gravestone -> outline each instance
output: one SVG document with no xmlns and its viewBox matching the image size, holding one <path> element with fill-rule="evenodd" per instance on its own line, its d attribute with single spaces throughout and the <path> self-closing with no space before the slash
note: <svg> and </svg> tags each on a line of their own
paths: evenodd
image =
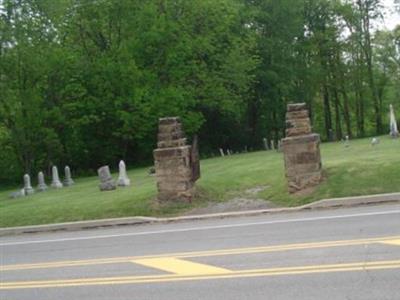
<svg viewBox="0 0 400 300">
<path fill-rule="evenodd" d="M 153 152 L 154 156 L 158 194 L 158 201 L 179 201 L 190 202 L 194 196 L 195 188 L 195 182 L 200 176 L 199 172 L 197 143 L 193 146 L 187 145 L 185 135 L 179 118 L 174 117 L 159 119 L 159 125 L 157 149 Z M 191 148 L 196 146 L 196 150 Z"/>
<path fill-rule="evenodd" d="M 31 185 L 31 180 L 29 175 L 27 174 L 25 174 L 23 180 L 24 178 L 24 187 L 25 195 L 29 195 L 34 193 L 35 192 Z"/>
<path fill-rule="evenodd" d="M 131 183 L 130 179 L 128 178 L 126 170 L 126 166 L 123 160 L 122 159 L 119 163 L 119 176 L 117 181 L 117 185 L 120 186 L 129 186 Z"/>
<path fill-rule="evenodd" d="M 103 166 L 98 169 L 98 175 L 100 180 L 100 184 L 99 187 L 101 191 L 109 191 L 114 190 L 116 189 L 116 185 L 111 175 L 110 171 L 109 166 Z"/>
<path fill-rule="evenodd" d="M 64 186 L 71 186 L 75 183 L 74 182 L 71 176 L 71 172 L 69 166 L 66 166 L 64 172 L 65 170 L 65 178 L 63 182 Z"/>
<path fill-rule="evenodd" d="M 322 169 L 319 144 L 320 144 L 320 136 L 311 132 L 311 126 L 308 111 L 304 102 L 297 104 L 289 104 L 287 109 L 286 118 L 286 137 L 282 141 L 282 145 L 284 156 L 285 166 L 289 192 L 294 193 L 319 184 L 322 179 Z"/>
<path fill-rule="evenodd" d="M 380 140 L 378 138 L 374 137 L 373 139 L 372 137 L 371 144 L 373 146 L 375 146 L 379 144 L 380 142 Z"/>
<path fill-rule="evenodd" d="M 62 188 L 63 186 L 59 178 L 58 170 L 56 166 L 53 166 L 52 169 L 52 180 L 51 187 L 56 188 Z"/>
<path fill-rule="evenodd" d="M 350 147 L 350 140 L 348 135 L 346 135 L 345 138 L 344 144 L 346 148 Z"/>
<path fill-rule="evenodd" d="M 399 133 L 395 116 L 393 105 L 390 105 L 390 135 L 392 138 L 396 138 L 399 137 Z"/>
<path fill-rule="evenodd" d="M 271 140 L 271 150 L 275 150 L 275 141 L 273 140 Z"/>
<path fill-rule="evenodd" d="M 221 157 L 224 157 L 225 156 L 224 152 L 222 148 L 219 148 L 219 150 Z"/>
<path fill-rule="evenodd" d="M 25 190 L 23 187 L 21 190 L 14 192 L 13 191 L 10 195 L 9 194 L 10 198 L 16 199 L 15 198 L 25 197 L 26 195 Z"/>
<path fill-rule="evenodd" d="M 268 140 L 265 138 L 263 138 L 263 143 L 265 150 L 269 151 L 267 150 L 269 150 L 268 144 Z"/>
<path fill-rule="evenodd" d="M 48 188 L 45 182 L 44 176 L 43 172 L 39 172 L 38 175 L 38 184 L 37 189 L 39 192 L 46 191 Z"/>
</svg>

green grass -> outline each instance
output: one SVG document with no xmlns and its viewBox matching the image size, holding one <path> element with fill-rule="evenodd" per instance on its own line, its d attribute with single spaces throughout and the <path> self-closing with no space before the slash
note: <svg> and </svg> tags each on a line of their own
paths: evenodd
<svg viewBox="0 0 400 300">
<path fill-rule="evenodd" d="M 394 140 L 384 137 L 377 147 L 370 147 L 370 139 L 353 140 L 349 148 L 345 148 L 342 143 L 326 143 L 321 146 L 324 169 L 328 177 L 310 196 L 292 196 L 287 193 L 282 153 L 272 152 L 258 152 L 236 155 L 230 157 L 206 159 L 201 162 L 202 178 L 196 183 L 202 197 L 191 205 L 177 204 L 159 207 L 153 203 L 156 195 L 155 178 L 147 174 L 148 168 L 130 170 L 128 174 L 133 184 L 130 188 L 120 188 L 112 192 L 99 192 L 97 177 L 77 178 L 75 186 L 58 190 L 50 190 L 44 193 L 37 193 L 28 197 L 16 199 L 8 199 L 9 191 L 0 191 L 0 227 L 6 227 L 118 217 L 139 215 L 148 216 L 173 215 L 202 204 L 207 200 L 224 201 L 244 193 L 246 189 L 258 186 L 269 186 L 266 190 L 258 194 L 256 198 L 265 198 L 283 206 L 299 205 L 326 198 L 393 192 L 400 192 L 400 139 Z"/>
</svg>

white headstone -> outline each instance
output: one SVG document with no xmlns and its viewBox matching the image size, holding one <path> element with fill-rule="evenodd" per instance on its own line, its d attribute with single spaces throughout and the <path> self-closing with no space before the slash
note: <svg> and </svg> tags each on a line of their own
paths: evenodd
<svg viewBox="0 0 400 300">
<path fill-rule="evenodd" d="M 117 181 L 117 185 L 120 186 L 129 186 L 131 182 L 127 175 L 126 168 L 126 166 L 123 160 L 121 160 L 119 164 L 119 176 Z"/>
<path fill-rule="evenodd" d="M 38 184 L 37 189 L 39 192 L 47 190 L 48 187 L 47 186 L 45 182 L 44 176 L 43 172 L 39 172 L 38 175 Z"/>
<path fill-rule="evenodd" d="M 53 166 L 52 169 L 52 180 L 51 187 L 56 188 L 62 188 L 63 186 L 59 178 L 58 170 L 56 166 Z"/>
<path fill-rule="evenodd" d="M 65 170 L 65 178 L 63 182 L 64 186 L 71 186 L 75 183 L 74 182 L 72 178 L 71 173 L 69 166 L 66 166 L 64 172 Z"/>
<path fill-rule="evenodd" d="M 350 142 L 349 137 L 347 134 L 345 137 L 345 146 L 346 148 L 350 147 Z"/>
<path fill-rule="evenodd" d="M 26 195 L 29 195 L 34 193 L 35 192 L 31 185 L 31 180 L 29 175 L 27 174 L 25 174 L 24 177 L 24 190 Z"/>
<path fill-rule="evenodd" d="M 263 142 L 265 150 L 269 150 L 268 144 L 268 140 L 265 138 L 263 138 Z"/>
<path fill-rule="evenodd" d="M 271 140 L 271 150 L 275 150 L 276 146 L 275 148 L 275 141 L 273 140 Z"/>
<path fill-rule="evenodd" d="M 390 136 L 394 138 L 395 138 L 399 137 L 399 133 L 397 124 L 394 111 L 393 105 L 390 105 Z"/>
<path fill-rule="evenodd" d="M 374 137 L 371 141 L 371 145 L 374 146 L 378 145 L 379 143 L 379 139 Z"/>
<path fill-rule="evenodd" d="M 21 190 L 14 192 L 10 194 L 10 198 L 14 198 L 12 199 L 23 197 L 25 196 L 25 190 L 23 187 Z"/>
<path fill-rule="evenodd" d="M 219 148 L 220 153 L 221 157 L 224 157 L 225 156 L 224 152 L 222 148 Z"/>
</svg>

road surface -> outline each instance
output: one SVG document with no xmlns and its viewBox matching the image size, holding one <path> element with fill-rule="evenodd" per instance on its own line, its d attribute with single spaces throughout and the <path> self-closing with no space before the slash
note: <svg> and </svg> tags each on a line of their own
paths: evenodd
<svg viewBox="0 0 400 300">
<path fill-rule="evenodd" d="M 59 232 L 24 235 L 0 238 L 1 263 L 0 276 L 0 300 L 35 299 L 41 300 L 69 299 L 172 299 L 176 300 L 197 299 L 217 300 L 224 299 L 317 299 L 358 299 L 363 300 L 400 299 L 400 204 L 317 211 L 313 211 L 216 220 L 207 220 L 155 225 L 132 226 L 71 232 Z"/>
</svg>

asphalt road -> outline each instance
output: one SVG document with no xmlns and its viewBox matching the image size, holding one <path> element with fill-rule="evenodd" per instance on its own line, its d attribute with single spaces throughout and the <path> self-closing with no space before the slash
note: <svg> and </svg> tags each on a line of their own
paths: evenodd
<svg viewBox="0 0 400 300">
<path fill-rule="evenodd" d="M 82 231 L 45 233 L 0 238 L 1 263 L 0 276 L 0 300 L 23 299 L 81 299 L 175 299 L 219 299 L 354 299 L 367 300 L 400 299 L 400 205 L 387 205 L 269 215 L 251 217 L 176 223 L 161 225 L 132 226 Z"/>
</svg>

